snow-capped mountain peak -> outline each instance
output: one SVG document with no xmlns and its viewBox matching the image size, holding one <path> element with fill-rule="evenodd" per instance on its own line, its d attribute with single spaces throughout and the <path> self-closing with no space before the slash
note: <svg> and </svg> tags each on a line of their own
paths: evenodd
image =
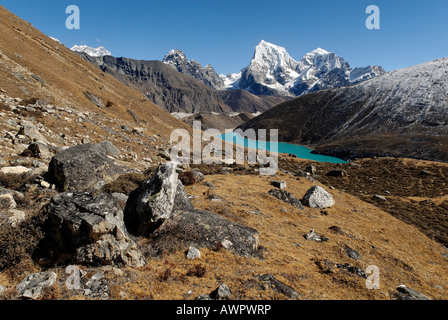
<svg viewBox="0 0 448 320">
<path fill-rule="evenodd" d="M 270 72 L 278 68 L 290 68 L 294 69 L 298 62 L 293 59 L 289 54 L 284 47 L 278 46 L 268 42 L 262 40 L 255 48 L 254 56 L 251 62 L 251 66 L 258 65 L 264 68 L 269 68 Z"/>
<path fill-rule="evenodd" d="M 101 46 L 97 48 L 93 48 L 86 45 L 74 45 L 70 50 L 77 52 L 83 52 L 93 57 L 99 57 L 103 56 L 112 55 L 110 51 L 106 50 L 103 46 Z"/>
</svg>

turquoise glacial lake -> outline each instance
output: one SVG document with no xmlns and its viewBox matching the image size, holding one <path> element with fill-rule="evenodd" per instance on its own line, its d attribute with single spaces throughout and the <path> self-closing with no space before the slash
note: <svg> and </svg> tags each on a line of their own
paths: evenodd
<svg viewBox="0 0 448 320">
<path fill-rule="evenodd" d="M 228 142 L 232 142 L 238 145 L 244 146 L 250 148 L 257 149 L 261 149 L 269 151 L 276 148 L 278 153 L 293 154 L 302 159 L 312 160 L 320 162 L 337 163 L 347 163 L 346 161 L 341 159 L 329 156 L 322 155 L 316 154 L 311 153 L 312 149 L 307 148 L 303 146 L 299 145 L 281 142 L 272 143 L 270 142 L 259 142 L 254 140 L 250 140 L 235 133 L 231 131 L 231 133 L 222 134 L 220 137 L 221 140 Z"/>
</svg>

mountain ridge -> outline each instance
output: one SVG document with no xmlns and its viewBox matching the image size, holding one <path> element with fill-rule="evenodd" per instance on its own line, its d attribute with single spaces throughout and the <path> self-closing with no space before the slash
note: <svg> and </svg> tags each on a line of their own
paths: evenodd
<svg viewBox="0 0 448 320">
<path fill-rule="evenodd" d="M 321 48 L 312 51 L 304 55 L 300 61 L 294 60 L 284 48 L 262 40 L 256 47 L 254 53 L 253 57 L 248 67 L 244 68 L 238 73 L 231 74 L 227 76 L 220 75 L 228 88 L 243 89 L 258 95 L 260 94 L 296 96 L 315 91 L 354 84 L 354 81 L 358 82 L 367 80 L 385 73 L 384 69 L 379 66 L 369 66 L 355 69 L 355 76 L 351 77 L 352 70 L 350 66 L 343 58 L 339 57 L 333 52 L 329 52 Z"/>
<path fill-rule="evenodd" d="M 448 161 L 448 149 L 444 147 L 448 134 L 448 98 L 445 94 L 448 90 L 448 58 L 442 58 L 419 65 L 389 72 L 385 74 L 352 86 L 325 90 L 307 94 L 279 105 L 242 125 L 241 128 L 279 128 L 280 141 L 309 145 L 317 148 L 317 152 L 339 156 L 348 159 L 366 156 L 410 156 L 420 159 Z"/>
</svg>

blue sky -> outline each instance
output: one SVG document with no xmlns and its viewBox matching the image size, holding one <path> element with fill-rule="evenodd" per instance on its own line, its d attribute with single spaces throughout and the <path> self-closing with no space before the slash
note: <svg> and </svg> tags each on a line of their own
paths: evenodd
<svg viewBox="0 0 448 320">
<path fill-rule="evenodd" d="M 448 0 L 247 0 L 129 0 L 125 1 L 111 0 L 1 0 L 0 4 L 20 17 L 30 22 L 45 34 L 58 38 L 68 47 L 78 44 L 84 44 L 95 47 L 104 46 L 114 55 L 146 60 L 161 60 L 170 49 L 179 49 L 185 52 L 188 58 L 197 60 L 204 66 L 211 63 L 218 73 L 233 73 L 248 65 L 252 57 L 254 48 L 262 39 L 269 42 L 285 47 L 294 59 L 299 60 L 306 53 L 320 47 L 344 57 L 353 68 L 371 64 L 381 65 L 388 71 L 421 63 L 434 59 L 448 56 Z M 76 4 L 81 10 L 81 30 L 67 30 L 64 24 L 68 16 L 65 12 L 66 6 Z M 364 25 L 368 16 L 365 12 L 368 5 L 377 5 L 381 11 L 381 30 L 368 30 Z"/>
</svg>

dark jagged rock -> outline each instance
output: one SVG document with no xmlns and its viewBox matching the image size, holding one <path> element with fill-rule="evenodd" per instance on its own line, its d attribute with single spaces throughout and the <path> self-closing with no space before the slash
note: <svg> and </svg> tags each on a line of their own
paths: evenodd
<svg viewBox="0 0 448 320">
<path fill-rule="evenodd" d="M 195 209 L 188 197 L 176 171 L 176 163 L 168 162 L 158 167 L 153 176 L 142 184 L 134 191 L 130 195 L 126 206 L 124 220 L 129 231 L 134 234 L 144 236 L 150 236 L 155 244 L 170 239 L 174 242 L 190 246 L 215 248 L 219 244 L 231 251 L 241 255 L 258 255 L 258 231 L 254 229 L 228 220 L 211 212 Z"/>
<path fill-rule="evenodd" d="M 430 298 L 414 290 L 403 285 L 396 287 L 396 292 L 391 293 L 391 299 L 394 300 L 431 300 Z"/>
<path fill-rule="evenodd" d="M 107 156 L 106 151 L 103 147 L 92 143 L 88 143 L 72 147 L 59 152 L 54 155 L 49 165 L 48 174 L 48 179 L 57 186 L 60 191 L 85 190 L 94 189 L 99 190 L 106 183 L 114 180 L 124 173 L 123 169 L 116 165 L 114 161 Z"/>
<path fill-rule="evenodd" d="M 292 299 L 297 300 L 300 298 L 300 295 L 293 289 L 285 284 L 281 282 L 272 275 L 270 274 L 266 274 L 264 275 L 258 276 L 258 279 L 269 284 L 272 287 L 278 292 Z"/>
<path fill-rule="evenodd" d="M 345 264 L 336 264 L 336 267 L 347 271 L 350 273 L 357 275 L 357 276 L 365 279 L 367 277 L 365 273 L 361 268 L 353 266 L 347 263 L 343 263 Z"/>
<path fill-rule="evenodd" d="M 211 65 L 207 65 L 204 69 L 200 63 L 194 60 L 189 61 L 183 52 L 179 50 L 172 50 L 164 56 L 163 62 L 171 67 L 176 70 L 188 76 L 195 78 L 209 87 L 215 90 L 220 90 L 225 88 L 224 82 L 215 71 Z"/>
<path fill-rule="evenodd" d="M 273 189 L 268 192 L 268 194 L 276 198 L 294 206 L 300 210 L 303 210 L 304 208 L 301 202 L 301 201 L 296 198 L 290 193 L 284 190 L 274 189 Z"/>
<path fill-rule="evenodd" d="M 358 251 L 357 251 L 353 249 L 348 246 L 346 246 L 345 245 L 344 250 L 348 256 L 352 259 L 356 260 L 360 260 L 362 258 Z"/>
<path fill-rule="evenodd" d="M 39 245 L 37 256 L 46 258 L 51 264 L 58 263 L 75 263 L 97 265 L 120 265 L 142 266 L 145 262 L 134 241 L 129 237 L 123 221 L 123 211 L 117 207 L 113 198 L 107 194 L 102 193 L 77 191 L 63 193 L 55 196 L 49 204 L 44 209 L 47 218 L 42 227 L 45 236 Z"/>
</svg>

